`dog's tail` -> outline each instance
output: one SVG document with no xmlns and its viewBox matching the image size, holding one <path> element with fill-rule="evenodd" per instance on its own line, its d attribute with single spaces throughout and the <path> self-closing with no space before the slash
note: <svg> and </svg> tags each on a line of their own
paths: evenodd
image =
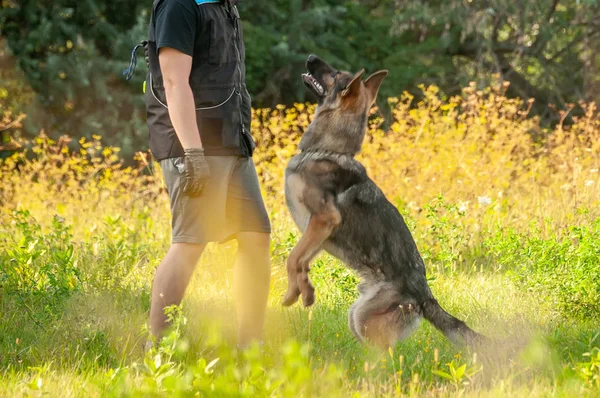
<svg viewBox="0 0 600 398">
<path fill-rule="evenodd" d="M 463 345 L 465 344 L 471 346 L 479 343 L 486 339 L 485 337 L 469 328 L 464 322 L 446 312 L 439 304 L 435 298 L 431 297 L 421 303 L 421 308 L 425 319 L 432 323 L 434 327 L 441 331 L 452 343 L 459 345 Z"/>
</svg>

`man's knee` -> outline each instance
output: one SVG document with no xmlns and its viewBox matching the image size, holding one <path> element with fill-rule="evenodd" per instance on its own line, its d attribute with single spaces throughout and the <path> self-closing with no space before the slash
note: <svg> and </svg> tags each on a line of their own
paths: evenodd
<svg viewBox="0 0 600 398">
<path fill-rule="evenodd" d="M 265 253 L 269 253 L 270 249 L 270 233 L 256 232 L 242 232 L 237 234 L 238 250 L 243 253 L 255 253 L 260 252 Z"/>
<path fill-rule="evenodd" d="M 172 243 L 171 247 L 169 251 L 172 251 L 177 257 L 186 261 L 197 262 L 202 254 L 203 251 L 206 245 L 204 244 L 196 244 L 180 242 L 178 243 Z"/>
</svg>

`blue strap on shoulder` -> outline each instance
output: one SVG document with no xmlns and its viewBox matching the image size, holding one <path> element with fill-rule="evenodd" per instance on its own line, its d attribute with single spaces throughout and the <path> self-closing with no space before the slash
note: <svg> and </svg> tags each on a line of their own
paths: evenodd
<svg viewBox="0 0 600 398">
<path fill-rule="evenodd" d="M 221 1 L 219 0 L 195 0 L 197 5 L 199 5 L 207 3 L 218 3 Z"/>
</svg>

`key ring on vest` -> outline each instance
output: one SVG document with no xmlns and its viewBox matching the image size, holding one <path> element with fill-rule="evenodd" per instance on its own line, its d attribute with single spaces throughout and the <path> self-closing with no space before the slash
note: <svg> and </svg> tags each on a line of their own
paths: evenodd
<svg viewBox="0 0 600 398">
<path fill-rule="evenodd" d="M 235 93 L 236 89 L 234 88 L 229 96 L 224 101 L 219 104 L 212 106 L 195 108 L 195 110 L 208 110 L 217 108 L 223 105 L 229 101 Z M 150 87 L 150 91 L 157 102 L 165 108 L 168 109 L 168 106 L 158 99 L 154 92 L 152 75 L 149 72 Z"/>
</svg>

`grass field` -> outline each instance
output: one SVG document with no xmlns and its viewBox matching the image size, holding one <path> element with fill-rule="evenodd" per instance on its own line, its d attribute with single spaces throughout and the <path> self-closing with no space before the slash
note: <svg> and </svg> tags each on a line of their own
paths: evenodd
<svg viewBox="0 0 600 398">
<path fill-rule="evenodd" d="M 279 302 L 286 287 L 284 264 L 299 235 L 283 203 L 282 172 L 314 110 L 310 105 L 254 111 L 253 131 L 260 146 L 255 158 L 272 223 L 272 281 L 266 328 L 265 348 L 236 353 L 231 278 L 236 244 L 209 247 L 198 267 L 182 307 L 172 309 L 175 328 L 161 346 L 144 355 L 150 287 L 154 270 L 169 246 L 170 231 L 168 200 L 158 166 L 140 154 L 134 167 L 121 167 L 116 148 L 103 147 L 99 136 L 90 141 L 50 140 L 42 135 L 31 143 L 28 150 L 0 163 L 0 396 L 254 396 L 374 397 L 385 396 L 546 397 L 600 396 L 600 117 L 594 107 L 584 105 L 585 114 L 568 127 L 543 130 L 535 118 L 527 118 L 527 103 L 504 98 L 502 86 L 480 92 L 468 86 L 458 98 L 442 98 L 434 87 L 423 88 L 426 99 L 412 107 L 410 95 L 393 100 L 395 121 L 385 133 L 374 116 L 360 158 L 373 178 L 405 217 L 425 260 L 431 288 L 443 306 L 498 343 L 477 353 L 455 348 L 425 321 L 414 336 L 382 353 L 357 344 L 347 328 L 346 311 L 356 296 L 357 278 L 340 263 L 326 254 L 319 256 L 311 272 L 317 293 L 317 303 L 309 310 L 297 306 L 284 310 Z"/>
</svg>

